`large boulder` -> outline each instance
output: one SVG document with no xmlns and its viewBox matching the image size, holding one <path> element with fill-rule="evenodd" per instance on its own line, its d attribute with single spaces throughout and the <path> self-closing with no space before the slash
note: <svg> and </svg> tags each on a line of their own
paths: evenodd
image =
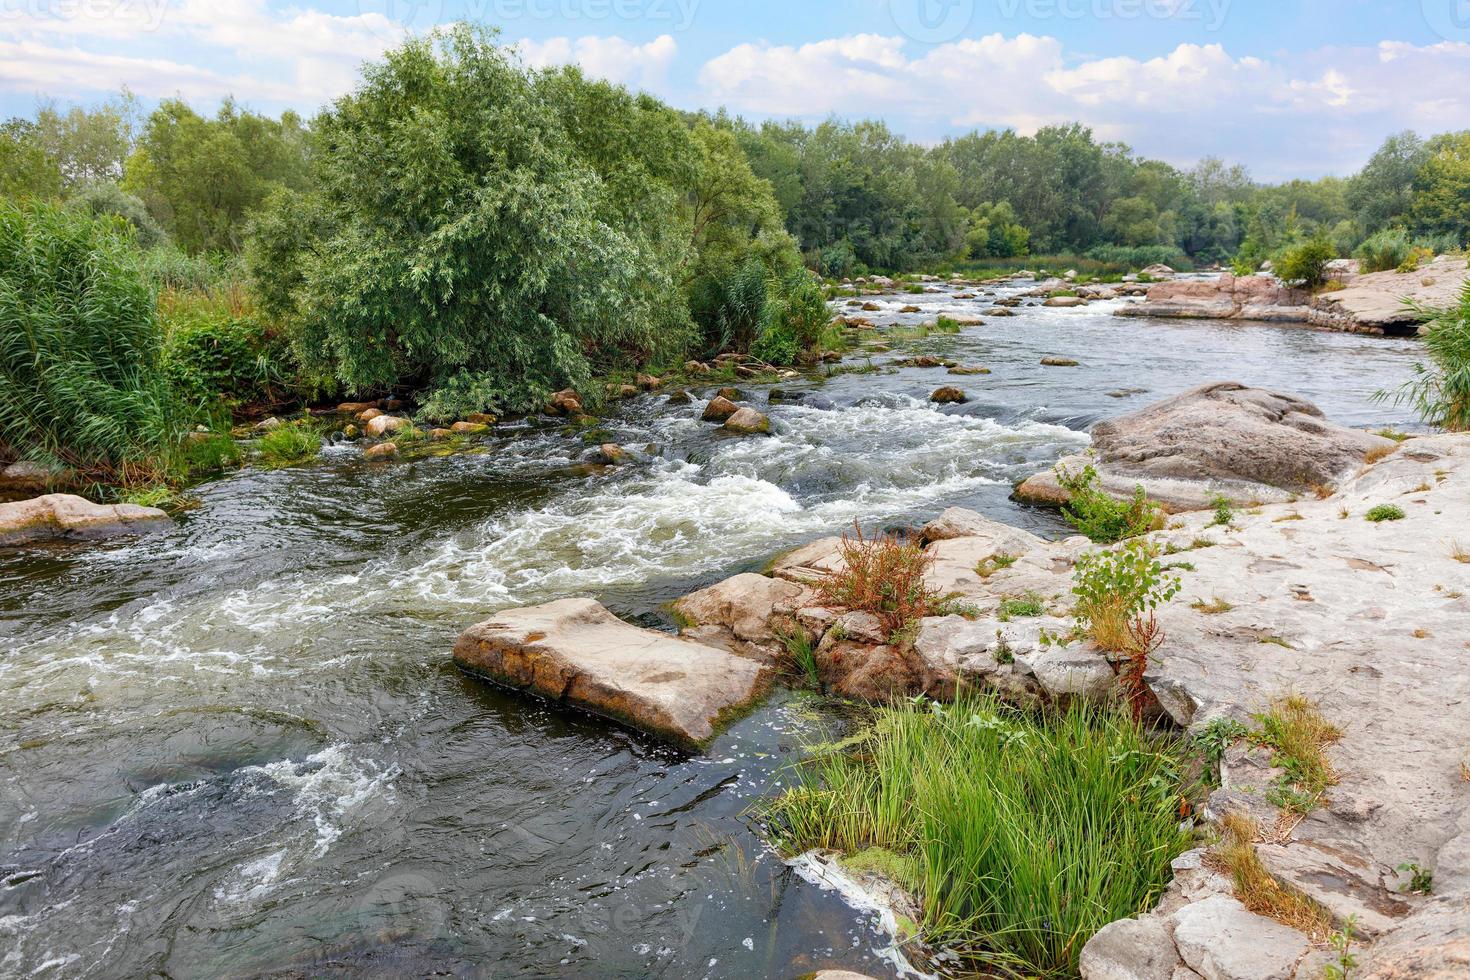
<svg viewBox="0 0 1470 980">
<path fill-rule="evenodd" d="M 929 542 L 964 538 L 985 538 L 991 540 L 994 546 L 992 554 L 999 553 L 1018 557 L 1041 545 L 1043 540 L 1025 531 L 986 517 L 974 511 L 956 507 L 946 510 L 938 518 L 924 526 L 921 534 Z"/>
<path fill-rule="evenodd" d="M 1309 291 L 1290 287 L 1271 276 L 1238 277 L 1226 272 L 1216 279 L 1175 280 L 1156 284 L 1149 289 L 1144 303 L 1125 305 L 1115 312 L 1121 316 L 1145 316 L 1167 318 L 1236 319 L 1275 322 L 1307 322 L 1311 296 Z"/>
<path fill-rule="evenodd" d="M 52 494 L 22 501 L 0 504 L 0 546 L 48 539 L 93 540 L 160 527 L 171 519 L 160 509 L 127 504 L 105 505 L 97 504 L 75 495 Z"/>
<path fill-rule="evenodd" d="M 1441 308 L 1455 305 L 1470 278 L 1465 259 L 1442 257 L 1429 265 L 1409 273 L 1390 271 L 1354 277 L 1346 289 L 1319 294 L 1311 300 L 1308 321 L 1315 326 L 1351 332 L 1382 334 L 1414 334 L 1420 330 L 1421 317 L 1414 308 Z"/>
<path fill-rule="evenodd" d="M 1074 471 L 1091 462 L 1102 478 L 1102 489 L 1123 496 L 1131 495 L 1134 485 L 1142 484 L 1149 495 L 1174 511 L 1206 509 L 1217 494 L 1242 505 L 1283 500 L 1293 494 L 1331 490 L 1360 470 L 1370 457 L 1392 451 L 1395 443 L 1383 437 L 1331 424 L 1315 406 L 1301 398 L 1229 382 L 1214 381 L 1131 414 L 1097 424 L 1092 432 L 1094 458 L 1063 461 L 1062 468 Z M 1040 502 L 1064 502 L 1067 497 L 1053 471 L 1029 479 L 1018 491 L 1019 497 Z"/>
<path fill-rule="evenodd" d="M 761 665 L 697 642 L 631 626 L 591 599 L 570 599 L 535 607 L 506 611 L 465 631 L 454 648 L 454 661 L 469 674 L 609 717 L 687 748 L 701 748 L 714 737 L 723 721 L 754 703 L 765 690 L 766 678 Z"/>
</svg>

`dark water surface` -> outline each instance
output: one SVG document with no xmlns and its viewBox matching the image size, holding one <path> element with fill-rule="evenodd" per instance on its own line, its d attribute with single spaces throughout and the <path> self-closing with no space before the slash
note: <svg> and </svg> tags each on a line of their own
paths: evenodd
<svg viewBox="0 0 1470 980">
<path fill-rule="evenodd" d="M 957 504 L 1045 533 L 1060 533 L 1055 516 L 1009 503 L 1012 482 L 1085 445 L 1088 424 L 1208 380 L 1231 379 L 1305 395 L 1345 425 L 1404 424 L 1407 413 L 1369 399 L 1410 376 L 1417 342 L 1254 325 L 1112 318 L 1113 303 L 1076 310 L 1035 309 L 873 356 L 875 364 L 926 351 L 993 368 L 984 378 L 908 369 L 788 384 L 807 401 L 772 403 L 773 437 L 731 440 L 697 421 L 702 404 L 665 408 L 659 395 L 626 404 L 610 422 L 616 441 L 655 450 L 638 464 L 600 472 L 578 467 L 586 448 L 578 435 L 543 426 L 485 443 L 484 452 L 380 467 L 363 464 L 355 447 L 330 448 L 319 464 L 271 473 L 247 471 L 201 489 L 202 504 L 169 532 L 100 546 L 0 551 L 0 975 L 54 977 L 328 975 L 787 977 L 831 965 L 889 974 L 870 923 L 766 853 L 744 814 L 822 718 L 818 703 L 782 696 L 729 731 L 706 757 L 686 757 L 596 719 L 548 708 L 461 677 L 448 659 L 457 632 L 499 608 L 592 594 L 621 614 L 658 626 L 662 603 L 852 523 L 919 522 Z M 941 309 L 970 314 L 991 304 L 943 295 L 883 300 L 926 307 L 925 315 L 872 315 L 875 322 L 922 322 Z M 954 382 L 974 401 L 941 411 L 927 404 L 932 389 Z M 1083 361 L 1075 370 L 1039 366 L 1052 353 Z"/>
</svg>

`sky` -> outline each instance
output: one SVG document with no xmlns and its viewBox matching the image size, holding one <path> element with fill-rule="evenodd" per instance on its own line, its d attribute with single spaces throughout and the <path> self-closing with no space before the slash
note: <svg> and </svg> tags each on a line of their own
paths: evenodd
<svg viewBox="0 0 1470 980">
<path fill-rule="evenodd" d="M 1080 120 L 1104 139 L 1124 141 L 1141 154 L 1185 167 L 1210 154 L 1247 165 L 1258 180 L 1354 173 L 1388 134 L 1410 128 L 1428 134 L 1470 127 L 1470 0 L 873 0 L 91 0 L 0 0 L 0 118 L 32 114 L 43 96 L 62 103 L 98 101 L 126 86 L 149 103 L 177 95 L 208 111 L 229 95 L 259 112 L 312 112 L 353 88 L 359 66 L 412 33 L 461 19 L 489 24 L 533 66 L 577 62 L 589 73 L 650 92 L 683 109 L 724 108 L 750 119 L 882 118 L 898 133 L 928 144 L 971 129 L 1010 128 L 1029 134 L 1042 126 Z"/>
</svg>

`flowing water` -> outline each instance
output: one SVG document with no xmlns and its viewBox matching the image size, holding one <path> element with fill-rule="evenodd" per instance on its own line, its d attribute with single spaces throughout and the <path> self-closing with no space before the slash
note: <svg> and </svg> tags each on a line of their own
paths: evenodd
<svg viewBox="0 0 1470 980">
<path fill-rule="evenodd" d="M 362 975 L 788 977 L 829 965 L 891 974 L 869 920 L 795 875 L 761 845 L 746 813 L 822 717 L 820 704 L 782 695 L 726 733 L 706 756 L 684 756 L 605 722 L 508 694 L 458 674 L 448 653 L 459 630 L 505 607 L 589 594 L 645 625 L 667 626 L 660 606 L 684 592 L 761 565 L 777 552 L 852 525 L 914 524 L 959 504 L 1049 535 L 1063 533 L 1055 515 L 1009 503 L 1013 482 L 1084 446 L 1091 422 L 1220 377 L 1303 394 L 1345 425 L 1404 424 L 1407 414 L 1368 397 L 1410 376 L 1416 342 L 1262 326 L 1112 318 L 1110 302 L 1076 310 L 1034 309 L 871 356 L 876 365 L 923 351 L 993 368 L 984 378 L 907 368 L 790 383 L 770 406 L 771 438 L 731 439 L 697 420 L 702 403 L 674 408 L 653 394 L 622 405 L 607 423 L 615 441 L 651 451 L 625 468 L 584 467 L 584 440 L 547 422 L 502 434 L 477 452 L 385 466 L 366 465 L 355 447 L 330 447 L 320 463 L 276 472 L 245 471 L 199 489 L 202 504 L 169 532 L 94 546 L 0 551 L 0 975 L 56 977 Z M 955 301 L 949 292 L 885 300 L 876 323 L 923 322 L 940 310 L 973 314 L 991 301 Z M 969 390 L 971 403 L 940 410 L 926 396 L 950 382 Z M 1040 367 L 1051 353 L 1083 361 L 1075 370 Z M 921 316 L 891 312 L 912 301 L 926 308 Z"/>
</svg>

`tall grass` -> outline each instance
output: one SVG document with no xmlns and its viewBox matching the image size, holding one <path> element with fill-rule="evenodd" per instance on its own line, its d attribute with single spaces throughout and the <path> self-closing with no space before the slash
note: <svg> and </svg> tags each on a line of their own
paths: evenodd
<svg viewBox="0 0 1470 980">
<path fill-rule="evenodd" d="M 162 341 L 153 292 L 138 269 L 130 237 L 118 220 L 48 205 L 0 202 L 0 458 L 20 458 L 60 464 L 101 482 L 137 483 L 162 481 L 180 463 L 179 437 L 187 422 L 159 365 Z"/>
<path fill-rule="evenodd" d="M 1151 735 L 1121 714 L 1096 714 L 1082 707 L 1032 720 L 1006 711 L 988 698 L 963 691 L 952 707 L 919 701 L 877 710 L 870 728 L 840 744 L 819 749 L 794 767 L 794 788 L 760 808 L 779 846 L 792 853 L 815 847 L 856 854 L 876 847 L 893 853 L 911 870 L 928 940 L 960 951 L 977 968 L 1029 976 L 1076 976 L 1081 947 L 1103 925 L 1140 914 L 1154 904 L 1171 877 L 1171 860 L 1188 847 L 1188 834 L 1181 829 L 1181 749 Z"/>
<path fill-rule="evenodd" d="M 1429 325 L 1423 340 L 1430 364 L 1415 364 L 1415 377 L 1395 392 L 1378 392 L 1375 398 L 1410 405 L 1426 423 L 1451 431 L 1470 431 L 1470 284 L 1462 292 L 1457 305 L 1443 310 L 1421 310 Z"/>
</svg>

